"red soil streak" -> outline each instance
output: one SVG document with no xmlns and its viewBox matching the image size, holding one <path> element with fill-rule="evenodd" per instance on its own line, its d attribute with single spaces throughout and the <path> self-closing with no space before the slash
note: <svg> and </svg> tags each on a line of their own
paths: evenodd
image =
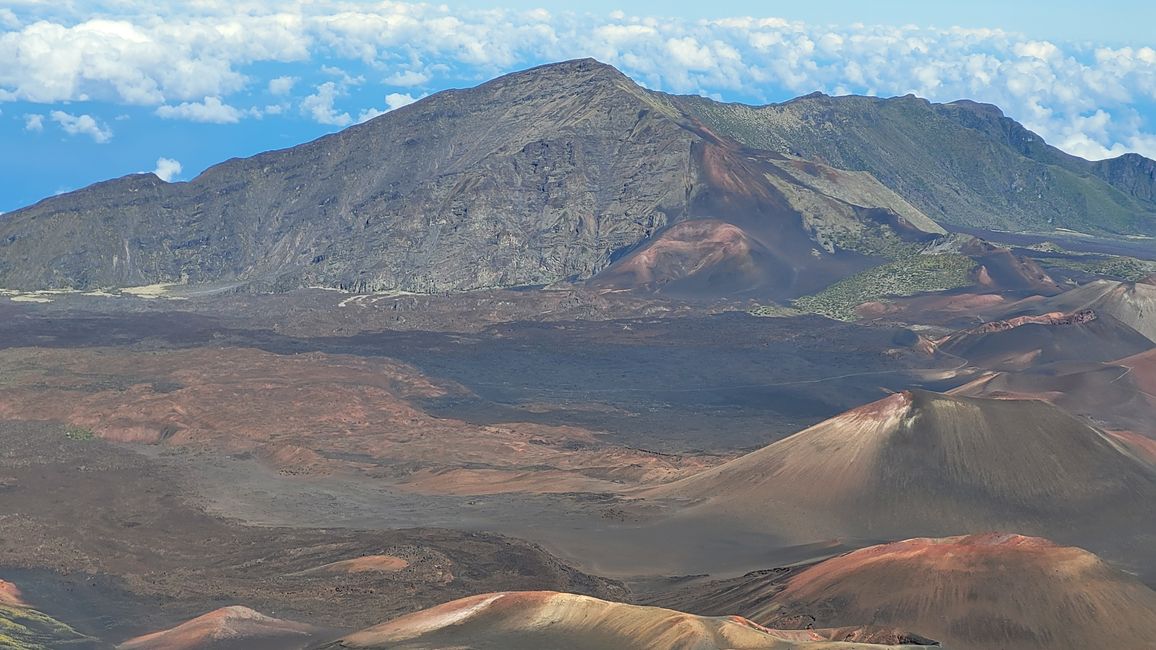
<svg viewBox="0 0 1156 650">
<path fill-rule="evenodd" d="M 14 380 L 0 384 L 0 418 L 56 421 L 84 427 L 109 440 L 176 445 L 234 453 L 251 452 L 286 474 L 325 474 L 341 469 L 381 472 L 378 463 L 357 461 L 359 457 L 403 462 L 391 477 L 402 481 L 410 473 L 482 466 L 505 472 L 523 471 L 527 467 L 542 467 L 589 482 L 636 484 L 670 480 L 705 467 L 708 460 L 664 456 L 601 443 L 597 433 L 579 427 L 513 423 L 481 425 L 429 415 L 417 405 L 417 400 L 467 392 L 453 383 L 434 383 L 410 366 L 388 360 L 322 354 L 278 355 L 252 349 L 232 348 L 146 352 L 111 349 L 58 350 L 30 348 L 0 351 L 0 365 L 21 369 Z M 534 483 L 511 481 L 504 491 L 537 490 Z M 425 487 L 438 490 L 437 480 Z"/>
<path fill-rule="evenodd" d="M 1118 365 L 1131 369 L 1131 376 L 1138 388 L 1156 399 L 1156 350 L 1152 350 L 1123 359 L 1117 362 Z"/>
<path fill-rule="evenodd" d="M 1083 324 L 1091 322 L 1097 319 L 1096 313 L 1091 310 L 1081 310 L 1068 314 L 1054 312 L 1038 316 L 1023 316 L 1010 319 L 991 322 L 953 334 L 938 340 L 937 344 L 941 345 L 955 339 L 970 335 L 982 334 L 1007 331 L 1026 325 L 1035 324 L 1049 326 L 1062 326 Z"/>
<path fill-rule="evenodd" d="M 843 577 L 875 564 L 897 564 L 915 562 L 938 571 L 966 571 L 975 563 L 1003 554 L 1024 557 L 1024 553 L 1048 556 L 1055 561 L 1066 561 L 1092 555 L 1081 549 L 1059 546 L 1046 539 L 1006 533 L 986 533 L 942 538 L 916 538 L 864 548 L 823 562 L 791 579 L 783 593 L 789 597 L 837 582 Z"/>
<path fill-rule="evenodd" d="M 336 562 L 312 569 L 308 573 L 329 573 L 333 574 L 352 573 L 367 573 L 371 572 L 390 573 L 401 571 L 408 567 L 410 563 L 405 559 L 389 555 L 370 555 Z"/>
<path fill-rule="evenodd" d="M 1117 440 L 1126 447 L 1140 459 L 1156 467 L 1156 440 L 1130 431 L 1107 431 L 1108 435 Z"/>
<path fill-rule="evenodd" d="M 12 583 L 0 579 L 0 605 L 22 608 L 28 606 L 22 599 L 22 595 L 20 589 Z"/>
<path fill-rule="evenodd" d="M 662 234 L 647 247 L 631 256 L 615 269 L 613 276 L 619 278 L 616 284 L 631 286 L 643 286 L 692 275 L 703 270 L 735 259 L 748 263 L 754 244 L 741 229 L 733 225 L 713 220 L 695 220 L 676 224 Z"/>
</svg>

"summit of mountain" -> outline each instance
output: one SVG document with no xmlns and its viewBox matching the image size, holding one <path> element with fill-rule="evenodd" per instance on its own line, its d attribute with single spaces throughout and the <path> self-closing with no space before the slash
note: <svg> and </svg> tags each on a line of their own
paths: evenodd
<svg viewBox="0 0 1156 650">
<path fill-rule="evenodd" d="M 945 234 L 942 223 L 1021 230 L 1072 228 L 1103 234 L 1143 234 L 1156 230 L 1144 159 L 1130 156 L 1099 176 L 1095 164 L 1059 153 L 996 111 L 968 103 L 936 105 L 920 99 L 810 96 L 779 105 L 752 107 L 648 91 L 608 65 L 584 58 L 515 72 L 469 89 L 445 91 L 315 141 L 213 166 L 188 182 L 167 183 L 151 174 L 131 175 L 55 197 L 5 215 L 0 224 L 0 287 L 22 290 L 119 288 L 167 283 L 217 283 L 270 292 L 317 285 L 359 292 L 390 290 L 431 293 L 589 281 L 597 288 L 647 290 L 694 296 L 797 297 L 887 261 L 905 245 Z"/>
<path fill-rule="evenodd" d="M 1139 512 L 1156 495 L 1156 470 L 1114 437 L 1046 402 L 1034 400 L 979 399 L 912 389 L 847 412 L 763 448 L 694 475 L 647 490 L 642 497 L 682 507 L 670 516 L 683 521 L 712 521 L 719 530 L 759 531 L 798 543 L 827 539 L 893 539 L 918 535 L 953 535 L 979 530 L 1019 530 L 1072 542 L 1114 545 L 1104 530 L 1133 531 L 1137 541 L 1156 532 Z"/>
</svg>

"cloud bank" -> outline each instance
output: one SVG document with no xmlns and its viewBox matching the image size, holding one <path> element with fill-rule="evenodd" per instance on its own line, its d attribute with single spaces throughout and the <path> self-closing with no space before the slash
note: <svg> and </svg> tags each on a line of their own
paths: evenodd
<svg viewBox="0 0 1156 650">
<path fill-rule="evenodd" d="M 156 166 L 153 173 L 165 182 L 170 182 L 180 174 L 182 170 L 182 166 L 180 162 L 169 158 L 161 157 L 157 159 Z"/>
<path fill-rule="evenodd" d="M 292 103 L 296 114 L 330 126 L 344 126 L 382 111 L 350 90 L 363 83 L 388 93 L 386 109 L 428 92 L 548 61 L 591 56 L 616 66 L 650 88 L 751 102 L 775 101 L 817 90 L 835 94 L 856 93 L 890 96 L 911 92 L 938 102 L 965 98 L 994 103 L 1063 150 L 1096 159 L 1133 150 L 1156 157 L 1156 50 L 1150 47 L 1105 47 L 1034 40 L 1002 30 L 865 25 L 819 26 L 771 17 L 692 20 L 614 13 L 606 16 L 569 12 L 494 10 L 453 11 L 445 6 L 387 1 L 373 4 L 338 0 L 267 3 L 246 1 L 151 2 L 111 1 L 86 3 L 83 13 L 69 4 L 18 3 L 0 14 L 0 98 L 55 106 L 63 102 L 97 102 L 154 107 L 160 117 L 223 123 L 285 111 L 235 107 Z M 106 142 L 112 133 L 94 123 L 58 119 L 50 114 L 68 133 L 83 132 Z"/>
<path fill-rule="evenodd" d="M 55 110 L 49 113 L 50 119 L 57 123 L 64 132 L 70 135 L 86 135 L 90 137 L 97 143 L 106 143 L 110 141 L 113 134 L 110 128 L 89 114 L 75 115 L 59 110 Z M 29 130 L 40 130 L 42 126 L 42 120 L 26 119 L 25 128 Z"/>
</svg>

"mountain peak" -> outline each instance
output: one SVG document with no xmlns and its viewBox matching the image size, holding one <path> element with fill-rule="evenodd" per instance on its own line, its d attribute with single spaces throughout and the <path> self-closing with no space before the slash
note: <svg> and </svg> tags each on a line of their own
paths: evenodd
<svg viewBox="0 0 1156 650">
<path fill-rule="evenodd" d="M 625 83 L 635 87 L 636 83 L 615 67 L 592 58 L 583 58 L 545 64 L 503 75 L 481 86 L 483 88 L 492 84 L 498 85 L 515 81 L 535 80 L 566 84 L 603 83 Z"/>
<path fill-rule="evenodd" d="M 436 94 L 409 107 L 300 146 L 216 165 L 188 183 L 167 183 L 148 173 L 98 184 L 5 215 L 0 225 L 0 286 L 24 290 L 131 286 L 171 282 L 236 282 L 262 292 L 321 286 L 357 291 L 402 290 L 422 293 L 550 284 L 567 279 L 588 280 L 641 245 L 665 236 L 680 222 L 713 218 L 727 222 L 709 251 L 691 238 L 668 237 L 654 286 L 697 295 L 755 295 L 780 299 L 812 293 L 880 262 L 875 217 L 903 239 L 942 231 L 936 221 L 1017 231 L 1064 226 L 1085 232 L 1156 233 L 1156 178 L 1148 167 L 1125 161 L 1098 167 L 1047 148 L 1026 130 L 921 100 L 813 96 L 784 104 L 756 107 L 649 92 L 603 61 L 586 58 L 547 64 L 501 77 L 471 89 Z M 977 140 L 991 145 L 977 167 L 958 168 Z M 1026 184 L 1013 194 L 992 191 L 1007 170 Z M 1108 181 L 1086 179 L 1092 170 Z"/>
<path fill-rule="evenodd" d="M 1120 448 L 1110 437 L 1052 405 L 1040 401 L 969 398 L 912 389 L 855 409 L 722 465 L 650 490 L 650 496 L 679 498 L 704 516 L 726 516 L 776 531 L 798 529 L 808 538 L 848 535 L 895 537 L 916 531 L 940 534 L 963 529 L 1015 529 L 1035 521 L 1035 513 L 1091 512 L 1129 502 L 1121 496 L 1136 490 L 1156 496 L 1156 481 L 1147 467 Z M 830 513 L 829 522 L 797 514 L 809 512 Z"/>
</svg>

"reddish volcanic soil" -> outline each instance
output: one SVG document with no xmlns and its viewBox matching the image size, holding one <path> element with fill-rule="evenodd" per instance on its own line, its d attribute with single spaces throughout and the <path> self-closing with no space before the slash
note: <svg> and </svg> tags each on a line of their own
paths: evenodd
<svg viewBox="0 0 1156 650">
<path fill-rule="evenodd" d="M 438 529 L 366 530 L 327 528 L 248 526 L 206 513 L 184 469 L 103 441 L 69 438 L 61 425 L 0 422 L 0 472 L 9 486 L 0 490 L 4 543 L 0 545 L 0 562 L 5 578 L 21 586 L 19 599 L 89 635 L 115 642 L 170 627 L 225 604 L 241 604 L 270 615 L 345 631 L 470 594 L 510 589 L 555 589 L 621 598 L 626 593 L 620 585 L 575 571 L 532 544 L 488 533 Z M 17 595 L 7 587 L 2 596 L 8 600 Z M 342 502 L 329 501 L 328 508 L 342 507 Z"/>
<path fill-rule="evenodd" d="M 1156 349 L 1126 358 L 1119 361 L 1118 365 L 1131 369 L 1130 378 L 1138 388 L 1156 400 Z"/>
<path fill-rule="evenodd" d="M 1156 472 L 1109 435 L 1044 402 L 954 397 L 921 391 L 905 392 L 848 412 L 764 448 L 691 477 L 643 491 L 642 495 L 681 512 L 675 516 L 723 536 L 729 531 L 756 530 L 800 543 L 833 538 L 892 539 L 917 534 L 958 534 L 973 530 L 1018 529 L 1115 549 L 1117 543 L 1129 544 L 1132 556 L 1152 552 L 1144 540 L 1154 538 L 1156 523 L 1144 513 L 1156 496 Z"/>
<path fill-rule="evenodd" d="M 662 232 L 637 251 L 632 253 L 596 278 L 592 284 L 598 287 L 659 289 L 669 293 L 689 293 L 714 290 L 720 294 L 752 292 L 774 281 L 766 269 L 770 253 L 765 247 L 753 240 L 739 227 L 713 219 L 680 222 Z"/>
<path fill-rule="evenodd" d="M 824 179 L 825 166 L 799 161 L 791 165 L 782 156 L 749 150 L 703 129 L 706 140 L 692 149 L 700 176 L 693 190 L 690 220 L 678 221 L 591 279 L 590 286 L 626 289 L 660 290 L 668 294 L 716 300 L 721 296 L 751 296 L 778 300 L 813 293 L 840 279 L 878 264 L 881 260 L 847 250 L 817 244 L 812 237 L 816 225 L 807 223 L 799 206 L 806 205 L 829 218 L 846 220 L 837 226 L 844 231 L 885 220 L 894 232 L 919 239 L 929 234 L 888 208 L 864 208 L 839 198 L 841 182 Z M 865 180 L 851 173 L 828 170 L 852 183 Z M 920 215 L 922 227 L 942 231 L 925 216 Z M 881 196 L 883 206 L 889 201 Z"/>
<path fill-rule="evenodd" d="M 22 601 L 20 589 L 12 583 L 4 580 L 0 580 L 0 605 L 12 607 L 24 607 L 28 606 Z"/>
<path fill-rule="evenodd" d="M 1076 309 L 1092 309 L 1102 314 L 1109 315 L 1152 340 L 1156 342 L 1156 286 L 1143 283 L 1129 283 L 1106 280 L 1098 280 L 1079 287 L 1051 299 L 1047 303 L 1053 309 L 1069 310 Z"/>
<path fill-rule="evenodd" d="M 1019 371 L 987 373 L 950 392 L 955 395 L 1008 399 L 1036 399 L 1048 401 L 1112 433 L 1126 436 L 1136 434 L 1156 439 L 1156 393 L 1152 392 L 1152 373 L 1148 367 L 1156 357 L 1156 353 L 1149 352 L 1119 361 L 1109 363 L 1075 362 L 1046 364 Z"/>
<path fill-rule="evenodd" d="M 1137 458 L 1156 468 L 1156 439 L 1144 436 L 1128 431 L 1112 431 L 1108 434 L 1118 441 L 1126 448 L 1130 450 Z"/>
<path fill-rule="evenodd" d="M 987 290 L 1006 291 L 1028 291 L 1043 295 L 1053 295 L 1062 292 L 1060 287 L 1035 260 L 1015 256 L 1011 250 L 979 240 L 974 240 L 961 248 L 961 253 L 970 257 L 979 265 L 975 272 L 977 285 Z"/>
<path fill-rule="evenodd" d="M 261 648 L 287 650 L 304 647 L 315 639 L 320 630 L 311 626 L 270 617 L 245 607 L 231 606 L 213 611 L 170 629 L 141 636 L 117 645 L 118 650 L 238 650 Z"/>
<path fill-rule="evenodd" d="M 1109 361 L 1153 349 L 1152 341 L 1113 318 L 1089 309 L 1084 309 L 1066 313 L 1055 312 L 1038 315 L 1024 315 L 1005 320 L 989 322 L 946 336 L 936 342 L 940 350 L 967 360 L 971 365 L 987 369 L 1004 370 L 1018 370 L 1037 365 L 1062 361 Z"/>
<path fill-rule="evenodd" d="M 984 650 L 1085 650 L 1091 648 L 1147 648 L 1156 637 L 1156 592 L 1084 550 L 1054 545 L 1046 540 L 1015 535 L 987 534 L 939 539 L 915 539 L 863 549 L 826 561 L 791 578 L 771 602 L 746 611 L 753 620 L 768 622 L 784 616 L 810 616 L 820 625 L 841 625 L 868 619 L 882 625 L 900 625 L 943 642 L 944 646 Z"/>
<path fill-rule="evenodd" d="M 0 384 L 0 418 L 63 421 L 109 440 L 207 448 L 236 453 L 249 451 L 288 474 L 320 474 L 348 468 L 402 483 L 418 491 L 455 493 L 613 491 L 623 486 L 669 480 L 704 467 L 709 460 L 655 454 L 601 443 L 597 434 L 578 427 L 516 423 L 479 425 L 429 415 L 415 405 L 416 400 L 469 393 L 453 383 L 433 383 L 410 366 L 384 359 L 321 354 L 278 355 L 247 348 L 203 348 L 192 350 L 128 351 L 112 348 L 68 350 L 19 348 L 0 351 L 0 362 L 11 378 Z"/>
<path fill-rule="evenodd" d="M 330 563 L 301 573 L 320 573 L 337 574 L 374 572 L 391 573 L 403 570 L 409 566 L 409 561 L 399 557 L 388 555 L 371 555 Z"/>
</svg>

